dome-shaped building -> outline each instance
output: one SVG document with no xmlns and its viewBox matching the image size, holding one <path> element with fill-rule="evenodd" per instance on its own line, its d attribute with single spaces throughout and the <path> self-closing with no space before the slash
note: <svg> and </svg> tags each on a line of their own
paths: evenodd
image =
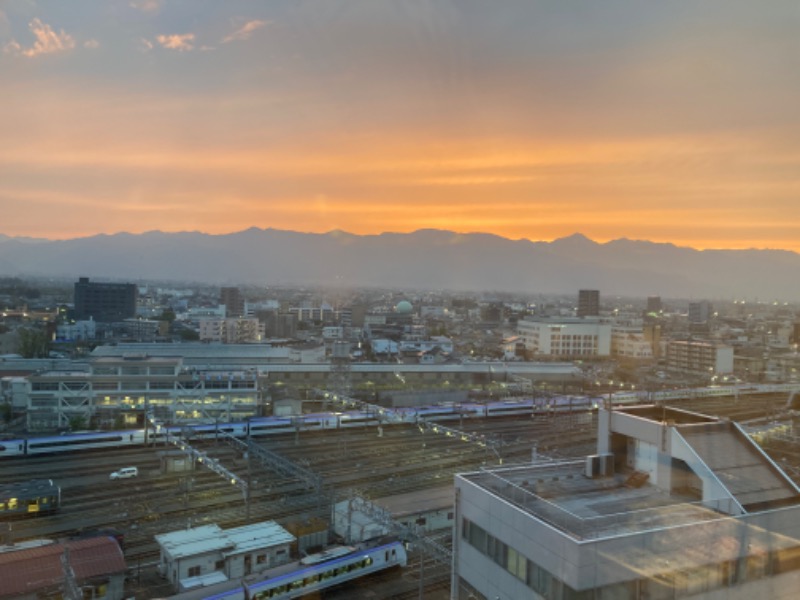
<svg viewBox="0 0 800 600">
<path fill-rule="evenodd" d="M 395 312 L 399 314 L 403 314 L 408 315 L 413 312 L 413 307 L 411 303 L 407 300 L 399 301 L 395 307 Z"/>
</svg>

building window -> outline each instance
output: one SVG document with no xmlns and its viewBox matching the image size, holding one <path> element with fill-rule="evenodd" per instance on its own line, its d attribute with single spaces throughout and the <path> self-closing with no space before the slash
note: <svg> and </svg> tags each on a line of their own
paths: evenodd
<svg viewBox="0 0 800 600">
<path fill-rule="evenodd" d="M 225 561 L 226 560 L 222 559 L 221 560 L 217 560 L 215 563 L 215 570 L 220 571 L 224 570 L 225 566 Z"/>
<path fill-rule="evenodd" d="M 201 573 L 201 566 L 193 566 L 188 569 L 187 574 L 188 577 L 196 577 L 200 575 Z"/>
</svg>

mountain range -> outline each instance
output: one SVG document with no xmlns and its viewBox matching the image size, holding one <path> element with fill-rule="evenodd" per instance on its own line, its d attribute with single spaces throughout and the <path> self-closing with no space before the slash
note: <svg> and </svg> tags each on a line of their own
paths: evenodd
<svg viewBox="0 0 800 600">
<path fill-rule="evenodd" d="M 253 228 L 220 236 L 196 232 L 167 233 L 156 231 L 137 234 L 122 233 L 54 241 L 0 235 L 0 276 L 77 278 L 84 275 L 96 280 L 130 281 L 155 280 L 222 284 L 346 286 L 462 290 L 489 290 L 532 293 L 575 293 L 580 288 L 598 289 L 606 295 L 640 296 L 655 295 L 670 298 L 732 298 L 791 301 L 800 300 L 800 254 L 782 250 L 699 250 L 662 243 L 624 239 L 598 243 L 578 234 L 548 242 L 508 239 L 492 234 L 431 230 L 373 235 L 356 235 L 337 230 L 322 234 Z"/>
</svg>

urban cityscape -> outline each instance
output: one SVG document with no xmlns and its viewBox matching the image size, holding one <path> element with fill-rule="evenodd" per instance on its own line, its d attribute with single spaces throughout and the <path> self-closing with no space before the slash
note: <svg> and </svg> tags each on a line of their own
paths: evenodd
<svg viewBox="0 0 800 600">
<path fill-rule="evenodd" d="M 329 587 L 324 597 L 523 598 L 523 588 L 544 597 L 679 597 L 745 588 L 769 575 L 773 587 L 784 573 L 791 576 L 800 541 L 771 519 L 790 519 L 800 499 L 794 434 L 800 321 L 796 304 L 616 297 L 594 288 L 553 296 L 378 289 L 336 290 L 96 281 L 84 276 L 71 283 L 3 278 L 0 289 L 3 311 L 0 364 L 2 414 L 3 570 L 9 596 L 115 598 L 293 597 Z M 547 569 L 552 544 L 560 545 L 563 560 L 594 564 L 590 572 Z M 737 534 L 758 539 L 758 554 L 742 553 Z M 686 558 L 686 526 L 705 540 Z M 493 520 L 502 506 L 515 526 L 506 532 Z M 580 546 L 585 539 L 597 544 L 590 560 Z M 335 566 L 348 558 L 360 565 L 338 573 Z M 304 574 L 281 591 L 279 583 L 299 570 Z M 651 563 L 635 555 L 646 538 Z M 619 538 L 629 550 L 601 550 Z M 29 578 L 46 567 L 51 576 Z"/>
<path fill-rule="evenodd" d="M 620 0 L 269 0 L 106 0 L 102 3 L 3 0 L 0 11 L 0 600 L 753 600 L 794 600 L 800 587 L 800 240 L 800 35 L 800 9 L 788 0 L 631 3 Z"/>
</svg>

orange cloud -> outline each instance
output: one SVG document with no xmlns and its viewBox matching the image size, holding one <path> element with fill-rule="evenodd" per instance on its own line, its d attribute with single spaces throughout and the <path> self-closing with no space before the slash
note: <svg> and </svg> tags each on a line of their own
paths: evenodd
<svg viewBox="0 0 800 600">
<path fill-rule="evenodd" d="M 253 117 L 265 107 L 284 107 L 288 100 L 262 92 L 257 96 L 175 97 L 122 90 L 77 90 L 64 84 L 55 95 L 16 84 L 0 102 L 4 111 L 16 117 L 5 129 L 13 144 L 0 145 L 0 176 L 6 232 L 68 237 L 99 232 L 198 229 L 217 234 L 258 226 L 321 232 L 337 228 L 361 234 L 435 227 L 463 232 L 486 231 L 513 238 L 552 239 L 580 231 L 599 241 L 627 237 L 705 247 L 782 247 L 800 250 L 797 232 L 800 216 L 797 149 L 771 134 L 716 134 L 563 138 L 445 134 L 400 127 L 373 132 L 322 130 L 309 137 L 271 136 L 273 124 Z M 42 211 L 56 224 L 51 232 L 43 231 Z M 24 175 L 27 187 L 14 188 L 13 180 Z M 34 106 L 24 100 L 34 96 L 40 100 Z M 28 200 L 35 195 L 36 212 Z"/>
<path fill-rule="evenodd" d="M 180 51 L 190 51 L 194 47 L 193 42 L 195 38 L 195 34 L 191 33 L 185 34 L 158 35 L 155 40 L 163 47 L 169 49 Z"/>
<path fill-rule="evenodd" d="M 5 52 L 17 55 L 25 56 L 31 58 L 44 54 L 48 54 L 64 52 L 75 48 L 75 40 L 68 34 L 63 29 L 59 32 L 54 31 L 50 25 L 44 23 L 38 18 L 34 18 L 29 24 L 29 28 L 36 40 L 31 48 L 24 48 L 17 42 L 13 40 L 6 45 Z"/>
<path fill-rule="evenodd" d="M 223 38 L 221 43 L 229 43 L 235 41 L 241 41 L 249 39 L 254 32 L 268 25 L 268 21 L 258 20 L 252 20 L 247 22 L 233 33 Z"/>
</svg>

